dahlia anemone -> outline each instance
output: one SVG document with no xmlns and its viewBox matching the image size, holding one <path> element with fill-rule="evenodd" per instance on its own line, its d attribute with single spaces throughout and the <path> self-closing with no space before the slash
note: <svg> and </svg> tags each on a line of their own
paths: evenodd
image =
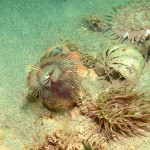
<svg viewBox="0 0 150 150">
<path fill-rule="evenodd" d="M 134 89 L 132 86 L 123 85 L 120 86 L 114 86 L 108 89 L 103 89 L 100 93 L 98 99 L 94 101 L 87 101 L 82 104 L 81 109 L 81 113 L 90 117 L 99 127 L 100 133 L 106 137 L 106 138 L 111 139 L 115 137 L 119 139 L 124 136 L 126 137 L 129 136 L 137 135 L 139 134 L 144 135 L 143 131 L 145 130 L 150 131 L 150 106 L 149 102 L 145 93 Z"/>
<path fill-rule="evenodd" d="M 117 44 L 106 50 L 101 51 L 98 55 L 96 59 L 96 61 L 94 69 L 96 73 L 100 76 L 104 76 L 108 77 L 111 81 L 119 78 L 122 79 L 130 80 L 134 80 L 138 78 L 141 74 L 145 64 L 144 60 L 142 56 L 134 47 L 124 44 Z"/>
<path fill-rule="evenodd" d="M 79 75 L 79 71 L 77 68 L 78 65 L 81 64 L 79 55 L 75 52 L 68 52 L 63 50 L 61 46 L 56 48 L 52 49 L 45 53 L 43 57 L 41 58 L 39 64 L 30 66 L 30 71 L 28 72 L 27 81 L 27 86 L 29 90 L 29 96 L 32 98 L 40 98 L 48 107 L 53 108 L 57 107 L 57 103 L 59 108 L 65 104 L 70 104 L 71 100 L 76 97 L 75 96 L 80 88 L 80 81 L 78 77 Z"/>
<path fill-rule="evenodd" d="M 137 44 L 142 41 L 144 41 L 148 38 L 150 37 L 150 17 L 149 13 L 150 11 L 150 3 L 148 0 L 147 2 L 141 1 L 134 1 L 124 5 L 119 6 L 121 7 L 115 8 L 114 7 L 112 14 L 106 16 L 106 22 L 105 31 L 106 35 L 112 36 L 112 39 L 119 39 L 119 41 L 125 41 L 132 43 L 137 43 Z"/>
</svg>

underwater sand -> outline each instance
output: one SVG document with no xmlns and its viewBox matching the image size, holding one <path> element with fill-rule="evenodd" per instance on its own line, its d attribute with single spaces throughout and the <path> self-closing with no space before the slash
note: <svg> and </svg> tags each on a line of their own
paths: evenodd
<svg viewBox="0 0 150 150">
<path fill-rule="evenodd" d="M 82 28 L 82 18 L 94 14 L 99 17 L 101 17 L 107 13 L 112 6 L 116 6 L 127 1 L 119 0 L 46 0 L 42 1 L 38 0 L 0 0 L 0 150 L 21 150 L 34 144 L 42 140 L 41 134 L 44 129 L 41 118 L 46 114 L 46 115 L 51 112 L 38 102 L 33 102 L 32 104 L 28 104 L 25 97 L 26 91 L 26 87 L 25 83 L 26 79 L 26 65 L 36 63 L 44 52 L 50 47 L 62 41 L 60 40 L 69 40 L 88 52 L 94 56 L 102 47 L 108 46 L 112 43 L 108 38 L 104 37 L 102 33 L 93 33 Z M 123 143 L 115 143 L 111 142 L 108 149 L 111 150 L 150 150 L 150 137 L 149 133 L 147 137 L 141 137 L 129 138 Z M 149 84 L 150 69 L 147 69 L 146 74 L 141 77 L 142 84 Z M 147 68 L 150 68 L 148 63 Z"/>
</svg>

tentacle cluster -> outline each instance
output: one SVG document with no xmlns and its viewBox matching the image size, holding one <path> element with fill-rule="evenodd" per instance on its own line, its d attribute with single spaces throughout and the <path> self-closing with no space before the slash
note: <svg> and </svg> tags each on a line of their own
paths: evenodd
<svg viewBox="0 0 150 150">
<path fill-rule="evenodd" d="M 105 34 L 112 37 L 112 39 L 119 39 L 119 41 L 126 41 L 130 43 L 138 43 L 145 40 L 150 37 L 150 14 L 149 16 L 150 8 L 150 2 L 148 1 L 134 1 L 124 5 L 119 6 L 121 7 L 115 8 L 114 8 L 111 15 L 107 15 L 106 18 L 106 22 L 105 31 L 104 29 Z"/>
<path fill-rule="evenodd" d="M 99 96 L 97 100 L 93 101 L 89 100 L 85 101 L 83 101 L 80 107 L 81 111 L 82 114 L 85 115 L 89 116 L 98 126 L 99 124 L 99 129 L 102 134 L 109 139 L 116 137 L 119 139 L 124 136 L 126 137 L 141 134 L 143 134 L 142 130 L 145 130 L 150 131 L 150 105 L 148 100 L 147 97 L 144 92 L 136 91 L 132 86 L 128 86 L 122 85 L 124 86 L 114 86 L 108 89 L 103 89 L 99 94 Z"/>
</svg>

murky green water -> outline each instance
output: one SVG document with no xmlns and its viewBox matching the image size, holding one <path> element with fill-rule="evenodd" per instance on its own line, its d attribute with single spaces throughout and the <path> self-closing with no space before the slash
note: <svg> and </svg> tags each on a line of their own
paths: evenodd
<svg viewBox="0 0 150 150">
<path fill-rule="evenodd" d="M 0 0 L 0 150 L 10 149 L 11 150 L 20 150 L 27 146 L 29 146 L 37 141 L 41 140 L 40 133 L 43 128 L 41 122 L 41 117 L 49 112 L 44 106 L 38 103 L 33 103 L 29 105 L 25 100 L 26 86 L 26 66 L 29 64 L 33 64 L 37 62 L 42 54 L 52 45 L 68 40 L 78 45 L 89 53 L 95 55 L 99 50 L 101 46 L 109 45 L 110 40 L 101 33 L 93 32 L 86 30 L 82 27 L 82 22 L 83 18 L 91 15 L 95 15 L 99 17 L 102 17 L 110 11 L 113 6 L 117 6 L 127 2 L 122 0 L 46 0 L 42 1 L 38 0 Z M 144 142 L 141 142 L 147 150 L 150 149 L 150 144 L 148 144 L 148 139 L 144 139 Z M 143 78 L 149 80 L 148 75 Z"/>
</svg>

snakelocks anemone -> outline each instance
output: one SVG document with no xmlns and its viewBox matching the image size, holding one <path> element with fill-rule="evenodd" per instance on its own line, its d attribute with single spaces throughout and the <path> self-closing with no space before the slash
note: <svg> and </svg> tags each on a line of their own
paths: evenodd
<svg viewBox="0 0 150 150">
<path fill-rule="evenodd" d="M 134 1 L 124 5 L 119 6 L 121 7 L 115 8 L 113 9 L 111 14 L 110 15 L 106 15 L 106 24 L 105 31 L 106 35 L 108 35 L 112 37 L 112 39 L 118 39 L 121 41 L 126 41 L 133 44 L 134 43 L 138 44 L 139 42 L 144 41 L 150 37 L 150 1 L 146 1 L 142 0 L 143 1 Z"/>
<path fill-rule="evenodd" d="M 144 130 L 149 131 L 150 131 L 150 108 L 148 92 L 140 89 L 135 91 L 134 84 L 128 83 L 130 84 L 115 84 L 109 88 L 105 88 L 101 89 L 98 97 L 96 100 L 88 99 L 85 100 L 81 102 L 80 106 L 81 114 L 85 115 L 92 119 L 98 126 L 99 124 L 99 129 L 100 133 L 104 135 L 106 138 L 111 139 L 115 137 L 119 139 L 119 140 L 123 138 L 121 137 L 126 137 L 140 134 L 144 135 Z"/>
<path fill-rule="evenodd" d="M 77 52 L 73 52 L 66 49 L 62 46 L 60 46 L 51 49 L 45 53 L 43 57 L 40 60 L 38 64 L 30 66 L 30 71 L 28 72 L 27 81 L 27 85 L 29 92 L 28 97 L 31 99 L 38 98 L 42 100 L 46 106 L 47 106 L 52 109 L 67 108 L 74 104 L 75 97 L 80 88 L 79 72 L 80 72 L 78 66 L 81 66 L 80 58 Z"/>
</svg>

